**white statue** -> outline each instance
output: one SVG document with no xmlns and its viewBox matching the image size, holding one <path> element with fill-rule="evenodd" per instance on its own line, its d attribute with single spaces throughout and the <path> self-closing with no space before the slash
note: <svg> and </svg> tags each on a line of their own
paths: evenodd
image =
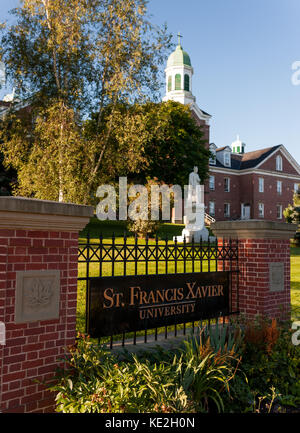
<svg viewBox="0 0 300 433">
<path fill-rule="evenodd" d="M 182 236 L 177 237 L 177 242 L 182 242 L 185 240 L 190 243 L 193 238 L 195 242 L 199 242 L 201 238 L 203 241 L 207 241 L 209 237 L 209 233 L 205 225 L 205 215 L 204 192 L 204 187 L 201 183 L 198 173 L 198 167 L 194 166 L 193 171 L 189 175 L 189 183 L 188 187 L 187 196 L 185 200 L 185 227 L 182 232 Z"/>
<path fill-rule="evenodd" d="M 193 200 L 191 201 L 195 203 L 199 200 L 200 182 L 201 182 L 198 173 L 198 167 L 195 166 L 193 170 L 194 171 L 190 173 L 189 178 L 188 196 L 188 200 Z"/>
</svg>

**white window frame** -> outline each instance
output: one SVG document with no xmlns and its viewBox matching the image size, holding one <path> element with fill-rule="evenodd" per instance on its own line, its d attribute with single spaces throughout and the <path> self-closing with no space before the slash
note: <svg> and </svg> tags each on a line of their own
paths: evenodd
<svg viewBox="0 0 300 433">
<path fill-rule="evenodd" d="M 224 192 L 230 192 L 230 179 L 229 177 L 225 177 L 224 180 Z M 227 190 L 226 187 L 226 179 L 227 181 Z"/>
<path fill-rule="evenodd" d="M 209 215 L 214 216 L 215 216 L 215 203 L 214 201 L 210 201 L 209 204 Z"/>
<path fill-rule="evenodd" d="M 231 166 L 231 162 L 230 157 L 231 156 L 230 152 L 224 152 L 224 166 L 230 167 Z"/>
<path fill-rule="evenodd" d="M 210 151 L 213 155 L 213 156 L 209 158 L 209 163 L 213 165 L 216 165 L 216 152 L 211 150 Z"/>
<path fill-rule="evenodd" d="M 264 203 L 258 203 L 258 214 L 259 218 L 264 218 Z"/>
<path fill-rule="evenodd" d="M 224 217 L 228 217 L 226 218 L 230 217 L 230 203 L 224 203 Z M 227 207 L 227 212 L 225 212 L 225 207 Z"/>
<path fill-rule="evenodd" d="M 262 193 L 264 192 L 264 178 L 259 178 L 259 192 Z"/>
<path fill-rule="evenodd" d="M 300 183 L 294 183 L 294 193 L 295 193 L 299 192 L 297 191 L 300 190 Z"/>
<path fill-rule="evenodd" d="M 277 219 L 282 219 L 283 213 L 282 205 L 279 205 L 279 203 L 276 207 Z M 279 211 L 279 217 L 278 214 L 278 209 Z"/>
<path fill-rule="evenodd" d="M 210 191 L 214 191 L 215 189 L 215 177 L 214 175 L 210 175 L 209 178 L 209 189 Z"/>
<path fill-rule="evenodd" d="M 278 181 L 277 179 L 277 192 L 280 196 L 282 193 L 282 181 Z"/>
<path fill-rule="evenodd" d="M 281 155 L 277 155 L 276 160 L 276 171 L 282 171 L 283 169 L 283 163 Z"/>
</svg>

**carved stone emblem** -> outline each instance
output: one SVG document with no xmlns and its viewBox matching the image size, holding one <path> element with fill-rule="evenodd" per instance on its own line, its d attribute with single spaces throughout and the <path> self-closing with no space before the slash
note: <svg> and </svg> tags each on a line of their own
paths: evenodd
<svg viewBox="0 0 300 433">
<path fill-rule="evenodd" d="M 60 272 L 56 270 L 51 271 L 39 271 L 17 272 L 16 279 L 16 292 L 15 315 L 15 323 L 31 322 L 41 320 L 55 319 L 59 317 L 60 282 Z"/>
<path fill-rule="evenodd" d="M 53 294 L 53 290 L 52 286 L 54 281 L 43 279 L 37 279 L 32 281 L 32 287 L 24 294 L 25 298 L 25 303 L 30 307 L 37 309 L 41 307 L 46 306 L 51 302 L 51 298 Z"/>
</svg>

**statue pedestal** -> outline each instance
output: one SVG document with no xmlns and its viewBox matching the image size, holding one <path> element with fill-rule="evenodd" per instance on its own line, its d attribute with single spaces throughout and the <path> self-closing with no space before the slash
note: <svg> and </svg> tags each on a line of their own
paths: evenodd
<svg viewBox="0 0 300 433">
<path fill-rule="evenodd" d="M 187 227 L 182 231 L 182 235 L 180 236 L 175 236 L 173 237 L 173 241 L 177 240 L 177 243 L 183 243 L 184 241 L 184 237 L 187 243 L 191 243 L 194 238 L 194 242 L 198 243 L 202 240 L 203 242 L 207 242 L 209 240 L 210 242 L 214 242 L 216 238 L 214 236 L 210 236 L 209 233 L 208 229 L 206 227 L 202 227 L 202 229 L 198 228 L 194 226 L 195 227 Z"/>
</svg>

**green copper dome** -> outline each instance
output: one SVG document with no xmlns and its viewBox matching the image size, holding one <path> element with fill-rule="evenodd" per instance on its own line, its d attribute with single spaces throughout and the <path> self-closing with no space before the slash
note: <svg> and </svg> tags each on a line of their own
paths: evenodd
<svg viewBox="0 0 300 433">
<path fill-rule="evenodd" d="M 181 45 L 177 45 L 176 49 L 169 57 L 167 63 L 167 67 L 178 66 L 182 66 L 184 65 L 191 66 L 191 61 L 189 55 L 182 49 Z"/>
</svg>

